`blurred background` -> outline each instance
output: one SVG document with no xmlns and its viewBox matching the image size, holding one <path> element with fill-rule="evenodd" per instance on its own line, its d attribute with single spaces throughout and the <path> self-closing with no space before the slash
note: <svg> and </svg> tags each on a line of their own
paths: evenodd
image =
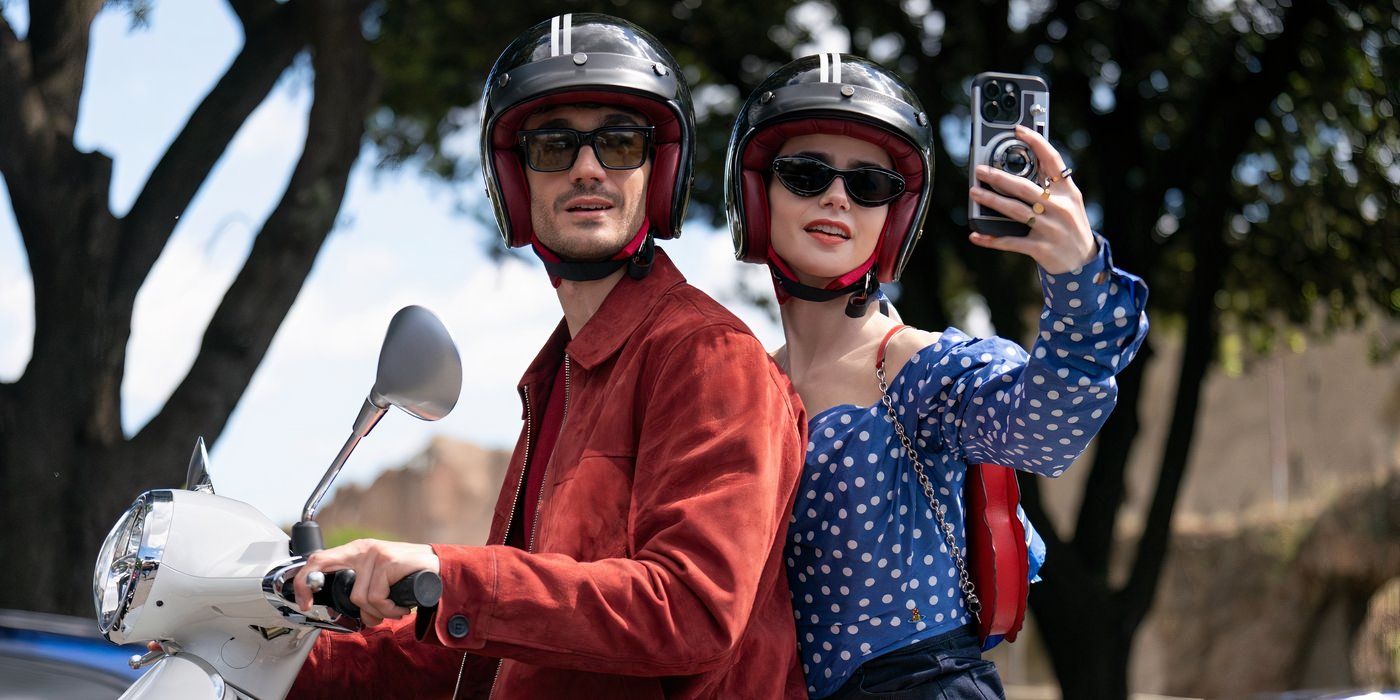
<svg viewBox="0 0 1400 700">
<path fill-rule="evenodd" d="M 488 67 L 514 34 L 556 13 L 601 11 L 635 21 L 659 37 L 686 67 L 700 119 L 697 176 L 686 236 L 666 246 L 691 281 L 734 309 L 770 348 L 781 342 L 765 270 L 733 262 L 721 204 L 721 156 L 737 107 L 754 84 L 790 58 L 824 50 L 863 54 L 898 71 L 914 85 L 940 130 L 933 208 L 903 284 L 889 289 L 908 323 L 1027 340 L 1041 301 L 1030 261 L 971 247 L 965 240 L 970 78 L 988 69 L 1042 75 L 1052 88 L 1051 137 L 1074 167 L 1094 225 L 1112 241 L 1117 264 L 1148 279 L 1153 330 L 1141 356 L 1120 377 L 1120 404 L 1091 450 L 1060 480 L 1023 479 L 1023 501 L 1050 548 L 1023 638 L 993 652 L 1014 697 L 1122 697 L 1131 693 L 1200 697 L 1400 685 L 1400 125 L 1400 2 L 1200 0 L 1160 3 L 961 0 L 627 0 L 485 3 L 462 0 L 0 0 L 0 536 L 0 608 L 91 616 L 90 570 L 101 537 L 140 490 L 180 485 L 196 435 L 211 442 L 215 488 L 289 524 L 340 445 L 372 381 L 377 347 L 393 310 L 413 302 L 438 311 L 458 341 L 466 368 L 463 399 L 452 417 L 432 425 L 393 415 L 357 450 L 321 520 L 334 536 L 480 542 L 519 422 L 514 381 L 561 315 L 544 273 L 532 257 L 502 251 L 477 170 L 477 102 Z"/>
</svg>

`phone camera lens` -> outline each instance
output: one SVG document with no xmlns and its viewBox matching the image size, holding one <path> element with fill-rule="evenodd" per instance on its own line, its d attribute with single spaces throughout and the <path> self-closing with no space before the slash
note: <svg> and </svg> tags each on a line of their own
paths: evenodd
<svg viewBox="0 0 1400 700">
<path fill-rule="evenodd" d="M 983 118 L 988 121 L 996 121 L 1000 119 L 1003 111 L 996 101 L 986 101 L 983 106 Z"/>
<path fill-rule="evenodd" d="M 1024 153 L 1018 150 L 1013 150 L 1007 154 L 1006 161 L 1006 168 L 1008 171 L 1018 175 L 1023 174 L 1027 169 L 1029 162 Z"/>
<path fill-rule="evenodd" d="M 1008 93 L 999 100 L 1002 110 L 1014 114 L 1018 105 L 1018 98 L 1013 94 Z"/>
<path fill-rule="evenodd" d="M 1025 143 L 1013 140 L 1004 142 L 996 147 L 992 155 L 991 162 L 992 166 L 1014 176 L 1034 179 L 1037 169 L 1037 162 L 1034 154 Z"/>
</svg>

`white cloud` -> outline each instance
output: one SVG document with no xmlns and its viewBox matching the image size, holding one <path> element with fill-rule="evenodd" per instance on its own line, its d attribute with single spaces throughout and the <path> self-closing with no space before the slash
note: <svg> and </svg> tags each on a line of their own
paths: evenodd
<svg viewBox="0 0 1400 700">
<path fill-rule="evenodd" d="M 299 152 L 310 100 L 285 80 L 243 126 L 185 213 L 137 296 L 123 382 L 123 429 L 131 435 L 157 412 L 192 365 L 207 325 L 230 284 L 241 269 L 256 234 L 283 191 Z"/>
<path fill-rule="evenodd" d="M 4 179 L 0 176 L 0 381 L 13 381 L 19 377 L 30 359 L 34 329 L 33 299 L 33 287 L 25 253 L 14 218 Z"/>
<path fill-rule="evenodd" d="M 849 53 L 851 44 L 849 30 L 836 23 L 837 11 L 831 4 L 818 0 L 808 0 L 792 8 L 788 14 L 788 23 L 808 32 L 811 41 L 795 46 L 792 57 L 797 58 L 823 52 Z"/>
<path fill-rule="evenodd" d="M 0 381 L 13 381 L 19 377 L 30 359 L 34 329 L 33 304 L 33 289 L 27 271 L 12 274 L 7 263 L 0 273 Z"/>
<path fill-rule="evenodd" d="M 251 233 L 244 226 L 230 226 L 225 237 L 202 241 L 193 235 L 179 235 L 172 237 L 147 282 L 138 293 L 134 310 L 123 387 L 123 424 L 129 435 L 155 413 L 187 372 L 195 357 L 207 324 L 241 266 L 251 240 Z"/>
<path fill-rule="evenodd" d="M 213 451 L 213 477 L 219 493 L 250 502 L 280 523 L 293 520 L 327 464 L 348 435 L 350 425 L 373 380 L 376 354 L 389 318 L 399 306 L 418 303 L 438 312 L 456 339 L 464 362 L 464 390 L 456 412 L 438 424 L 427 424 L 397 413 L 383 420 L 346 467 L 343 482 L 365 482 L 424 447 L 433 434 L 449 434 L 493 446 L 512 446 L 520 426 L 516 380 L 561 317 L 556 297 L 539 265 L 530 259 L 491 264 L 483 250 L 496 236 L 454 210 L 453 194 L 410 173 L 374 173 L 365 158 L 352 176 L 339 226 L 332 234 Z M 281 194 L 301 148 L 311 91 L 293 80 L 282 82 L 242 129 L 184 216 L 137 299 L 123 388 L 124 427 L 132 432 L 154 414 L 189 369 L 213 311 L 241 266 L 258 228 Z M 113 201 L 129 202 L 161 152 L 237 50 L 226 34 L 227 10 L 206 1 L 156 4 L 152 31 L 130 33 L 106 20 L 95 29 L 92 63 L 101 70 L 84 100 L 82 142 L 113 155 L 117 169 Z M 27 356 L 32 327 L 32 292 L 6 198 L 0 189 L 0 379 L 16 376 Z M 664 245 L 695 285 L 728 302 L 739 279 L 762 291 L 768 283 L 763 267 L 734 263 L 727 236 L 692 226 L 683 238 Z M 771 348 L 782 332 L 762 310 L 735 309 Z M 214 18 L 214 46 L 195 30 Z M 150 101 L 129 99 L 149 85 Z M 175 438 L 192 445 L 195 435 Z"/>
<path fill-rule="evenodd" d="M 305 139 L 308 113 L 310 105 L 310 90 L 304 74 L 300 71 L 295 70 L 284 75 L 274 94 L 275 98 L 267 100 L 248 118 L 231 145 L 241 156 L 253 162 L 262 157 L 284 158 L 286 154 L 300 154 Z"/>
</svg>

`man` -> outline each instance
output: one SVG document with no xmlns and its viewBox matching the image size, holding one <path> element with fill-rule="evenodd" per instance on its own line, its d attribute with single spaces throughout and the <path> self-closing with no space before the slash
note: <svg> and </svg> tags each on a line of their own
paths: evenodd
<svg viewBox="0 0 1400 700">
<path fill-rule="evenodd" d="M 781 550 L 806 444 L 801 403 L 747 328 L 684 279 L 651 239 L 678 235 L 688 195 L 694 129 L 689 94 L 675 61 L 653 38 L 631 24 L 606 16 L 574 13 L 533 27 L 508 47 L 488 77 L 483 110 L 482 160 L 489 191 L 506 244 L 534 246 L 556 286 L 565 318 L 520 381 L 525 423 L 500 495 L 487 547 L 360 541 L 312 555 L 295 583 L 299 602 L 309 605 L 306 573 L 351 568 L 358 573 L 352 598 L 369 624 L 409 614 L 386 600 L 389 584 L 418 569 L 439 572 L 445 588 L 438 609 L 352 635 L 322 635 L 292 695 L 435 696 L 514 698 L 598 697 L 759 698 L 804 697 Z"/>
</svg>

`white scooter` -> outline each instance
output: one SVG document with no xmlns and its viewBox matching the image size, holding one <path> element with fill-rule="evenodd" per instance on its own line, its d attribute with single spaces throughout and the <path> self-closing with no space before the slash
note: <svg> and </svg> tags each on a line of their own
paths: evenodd
<svg viewBox="0 0 1400 700">
<path fill-rule="evenodd" d="M 101 632 L 110 641 L 121 644 L 154 640 L 161 649 L 131 659 L 132 668 L 151 667 L 122 697 L 168 699 L 272 699 L 285 697 L 321 629 L 347 633 L 361 628 L 358 609 L 349 599 L 354 572 L 312 573 L 308 581 L 316 592 L 314 605 L 304 613 L 296 607 L 291 582 L 309 554 L 323 547 L 314 516 L 319 503 L 359 440 L 369 433 L 391 404 L 420 419 L 437 421 L 452 410 L 461 391 L 462 371 L 458 352 L 442 323 L 428 310 L 412 305 L 399 311 L 391 321 L 379 359 L 377 379 L 357 418 L 351 435 L 307 502 L 291 538 L 252 505 L 214 494 L 207 470 L 207 456 L 202 438 L 197 440 L 184 489 L 154 490 L 141 494 L 110 531 L 98 555 L 93 578 L 94 603 Z M 421 570 L 391 587 L 391 599 L 405 607 L 432 607 L 440 598 L 441 582 L 436 574 Z"/>
</svg>

